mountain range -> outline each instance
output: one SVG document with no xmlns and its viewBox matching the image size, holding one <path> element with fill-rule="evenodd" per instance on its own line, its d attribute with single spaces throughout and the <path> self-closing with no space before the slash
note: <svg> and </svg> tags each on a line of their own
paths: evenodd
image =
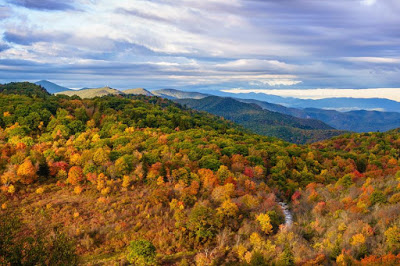
<svg viewBox="0 0 400 266">
<path fill-rule="evenodd" d="M 244 93 L 236 94 L 220 91 L 202 90 L 202 92 L 184 91 L 173 89 L 162 89 L 149 91 L 141 88 L 123 90 L 123 91 L 107 87 L 90 89 L 86 88 L 79 90 L 70 90 L 49 81 L 39 81 L 40 85 L 45 88 L 51 93 L 70 95 L 77 95 L 83 98 L 90 98 L 98 96 L 121 94 L 130 94 L 152 96 L 156 96 L 177 101 L 180 99 L 189 99 L 200 100 L 208 97 L 212 95 L 223 97 L 230 97 L 235 100 L 237 118 L 243 126 L 244 118 L 239 116 L 245 114 L 248 109 L 238 102 L 255 104 L 265 110 L 291 116 L 296 118 L 320 120 L 326 125 L 339 130 L 359 132 L 386 131 L 395 128 L 400 127 L 400 103 L 386 99 L 331 98 L 316 100 L 307 100 L 288 97 L 288 98 L 278 96 L 259 93 Z M 223 116 L 228 119 L 233 118 L 220 106 L 218 110 L 214 108 L 209 109 L 204 100 L 198 103 L 194 101 L 186 102 L 187 106 L 192 106 L 196 109 L 208 111 L 215 114 Z M 260 129 L 260 127 L 256 122 L 252 123 L 247 119 L 246 125 L 254 124 L 250 128 L 256 132 L 264 134 L 270 134 L 281 137 L 286 134 L 293 135 L 293 132 L 281 131 L 284 129 L 281 126 L 273 132 L 270 130 Z M 299 127 L 295 122 L 295 127 L 302 131 L 307 130 L 328 130 L 323 128 L 319 128 L 307 129 Z M 210 101 L 209 105 L 215 104 L 215 98 L 209 98 L 205 101 Z M 278 126 L 275 122 L 268 125 Z M 253 112 L 260 113 L 260 110 L 253 110 Z M 271 115 L 271 113 L 264 113 L 264 115 Z M 273 117 L 268 121 L 274 121 Z M 290 136 L 288 140 L 294 140 Z M 64 88 L 67 90 L 58 91 Z M 299 139 L 299 137 L 294 137 L 294 139 Z"/>
<path fill-rule="evenodd" d="M 366 132 L 385 131 L 399 127 L 400 127 L 400 112 L 394 112 L 371 111 L 363 110 L 358 110 L 343 112 L 318 108 L 301 108 L 287 107 L 283 105 L 260 100 L 239 98 L 233 97 L 238 101 L 249 103 L 253 103 L 264 109 L 300 118 L 308 119 L 310 118 L 320 120 L 336 129 L 357 132 Z M 162 93 L 169 99 L 175 100 L 193 98 L 193 92 L 187 92 L 172 90 L 166 90 Z M 309 101 L 312 103 L 319 104 L 326 102 L 328 106 L 332 106 L 336 103 L 340 104 L 340 98 L 333 98 L 333 103 L 328 99 L 317 101 Z M 376 99 L 382 103 L 382 107 L 386 103 L 390 103 L 393 108 L 396 104 L 400 106 L 398 102 L 384 99 Z M 374 99 L 352 99 L 356 102 L 364 103 L 365 107 L 369 101 L 373 103 Z M 196 99 L 208 97 L 211 94 L 206 94 L 196 93 Z M 272 95 L 271 99 L 278 102 L 280 98 L 286 99 L 282 97 Z M 253 97 L 259 99 L 264 97 L 259 94 L 251 94 Z M 229 94 L 227 97 L 238 96 L 235 94 Z M 351 100 L 344 97 L 345 101 L 349 102 Z M 227 95 L 223 93 L 215 93 L 218 94 Z M 298 99 L 301 103 L 304 100 Z"/>
<path fill-rule="evenodd" d="M 225 97 L 232 97 L 242 99 L 256 99 L 258 100 L 281 105 L 288 107 L 299 108 L 333 109 L 339 111 L 367 110 L 389 112 L 400 112 L 400 102 L 378 97 L 374 98 L 345 98 L 341 97 L 335 98 L 313 99 L 302 99 L 290 97 L 284 97 L 260 93 L 255 93 L 251 92 L 247 93 L 231 93 L 222 91 L 208 90 L 201 90 L 206 94 L 208 94 Z"/>
<path fill-rule="evenodd" d="M 394 112 L 384 112 L 374 111 L 358 110 L 345 112 L 341 112 L 334 110 L 329 110 L 314 108 L 306 108 L 302 109 L 298 108 L 291 108 L 276 104 L 250 99 L 251 100 L 241 99 L 239 100 L 243 102 L 256 104 L 264 109 L 289 115 L 301 118 L 311 118 L 320 120 L 337 129 L 346 130 L 357 132 L 368 132 L 385 131 L 396 128 L 400 126 L 400 113 Z"/>
<path fill-rule="evenodd" d="M 162 97 L 164 98 L 173 100 L 174 99 L 183 99 L 187 98 L 194 99 L 201 99 L 211 95 L 212 94 L 207 94 L 196 92 L 191 92 L 183 91 L 172 89 L 159 89 L 161 90 L 156 90 L 152 91 L 152 94 L 156 96 Z"/>
<path fill-rule="evenodd" d="M 345 133 L 345 131 L 336 130 L 332 127 L 316 119 L 305 119 L 266 110 L 255 104 L 245 103 L 232 98 L 226 97 L 209 96 L 201 99 L 180 99 L 175 101 L 190 108 L 197 110 L 204 111 L 223 117 L 239 124 L 261 135 L 272 136 L 280 138 L 290 142 L 301 143 L 313 142 L 333 137 Z"/>
<path fill-rule="evenodd" d="M 153 94 L 145 89 L 141 88 L 128 89 L 123 91 L 108 87 L 102 87 L 98 88 L 85 88 L 78 90 L 71 90 L 54 93 L 57 94 L 61 94 L 71 96 L 75 95 L 80 97 L 83 98 L 89 98 L 100 97 L 108 95 L 128 95 L 126 94 L 140 95 L 153 96 Z"/>
</svg>

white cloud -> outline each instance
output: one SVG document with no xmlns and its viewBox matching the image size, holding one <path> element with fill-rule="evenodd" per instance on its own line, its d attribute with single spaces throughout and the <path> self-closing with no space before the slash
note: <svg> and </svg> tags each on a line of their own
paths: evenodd
<svg viewBox="0 0 400 266">
<path fill-rule="evenodd" d="M 296 69 L 296 66 L 288 64 L 287 63 L 276 60 L 271 60 L 249 59 L 238 59 L 240 60 L 231 61 L 224 63 L 220 64 L 216 64 L 216 67 L 221 69 L 224 70 L 239 70 L 243 71 L 250 70 L 262 71 L 269 70 L 280 70 L 288 72 L 292 71 Z"/>
<path fill-rule="evenodd" d="M 369 6 L 371 6 L 375 4 L 376 2 L 376 0 L 362 0 L 362 4 Z"/>
<path fill-rule="evenodd" d="M 342 59 L 346 60 L 344 61 L 356 62 L 369 63 L 388 64 L 393 64 L 400 63 L 400 58 L 395 58 L 377 57 L 346 57 Z"/>
<path fill-rule="evenodd" d="M 261 80 L 260 82 L 265 85 L 274 86 L 284 85 L 285 86 L 292 86 L 300 83 L 303 82 L 298 80 L 282 79 L 272 79 L 268 80 Z"/>
</svg>

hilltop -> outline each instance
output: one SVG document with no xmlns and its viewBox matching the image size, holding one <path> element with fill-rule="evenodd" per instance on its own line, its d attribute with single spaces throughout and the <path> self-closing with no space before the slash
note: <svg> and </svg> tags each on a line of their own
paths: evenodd
<svg viewBox="0 0 400 266">
<path fill-rule="evenodd" d="M 120 91 L 119 90 L 108 87 L 102 87 L 100 88 L 86 88 L 78 90 L 74 90 L 64 91 L 56 93 L 57 94 L 61 94 L 69 96 L 73 96 L 74 95 L 78 96 L 82 98 L 89 98 L 100 97 L 108 95 L 121 95 L 124 93 Z"/>
<path fill-rule="evenodd" d="M 147 90 L 142 88 L 136 88 L 134 89 L 129 89 L 121 91 L 125 94 L 141 95 L 150 96 L 154 96 L 154 94 Z"/>
<path fill-rule="evenodd" d="M 124 90 L 119 90 L 113 89 L 109 87 L 105 87 L 103 88 L 84 88 L 79 90 L 71 91 L 65 91 L 57 92 L 57 94 L 62 94 L 71 96 L 72 95 L 76 95 L 82 98 L 90 98 L 99 97 L 107 95 L 124 94 L 144 95 L 149 96 L 157 96 L 162 97 L 168 99 L 179 99 L 190 98 L 199 99 L 209 96 L 201 93 L 193 92 L 188 92 L 171 89 L 165 89 L 149 91 L 145 89 L 141 88 L 130 89 Z"/>
<path fill-rule="evenodd" d="M 27 82 L 11 82 L 13 83 L 4 84 L 0 84 L 0 93 L 3 94 L 28 95 L 26 96 L 35 97 L 40 97 L 44 98 L 45 97 L 50 96 L 46 89 L 38 85 Z"/>
</svg>

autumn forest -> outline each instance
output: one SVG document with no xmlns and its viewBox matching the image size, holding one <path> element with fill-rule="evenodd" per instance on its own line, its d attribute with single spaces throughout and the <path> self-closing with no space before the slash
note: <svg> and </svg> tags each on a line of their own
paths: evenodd
<svg viewBox="0 0 400 266">
<path fill-rule="evenodd" d="M 38 85 L 20 82 L 0 85 L 0 265 L 289 265 L 400 265 L 400 130 L 394 130 L 383 133 L 347 133 L 326 140 L 304 145 L 290 143 L 276 138 L 257 135 L 239 125 L 217 116 L 194 110 L 160 97 L 137 95 L 116 95 L 83 99 L 77 96 L 53 95 Z M 281 205 L 287 205 L 292 217 L 290 222 Z"/>
</svg>

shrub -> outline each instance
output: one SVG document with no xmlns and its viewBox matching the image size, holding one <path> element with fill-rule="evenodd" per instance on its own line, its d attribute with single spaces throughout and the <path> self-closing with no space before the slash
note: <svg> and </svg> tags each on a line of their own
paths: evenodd
<svg viewBox="0 0 400 266">
<path fill-rule="evenodd" d="M 137 240 L 131 242 L 128 248 L 128 251 L 127 260 L 135 265 L 141 266 L 148 265 L 155 265 L 156 261 L 156 249 L 152 243 L 150 241 L 146 240 Z"/>
</svg>

